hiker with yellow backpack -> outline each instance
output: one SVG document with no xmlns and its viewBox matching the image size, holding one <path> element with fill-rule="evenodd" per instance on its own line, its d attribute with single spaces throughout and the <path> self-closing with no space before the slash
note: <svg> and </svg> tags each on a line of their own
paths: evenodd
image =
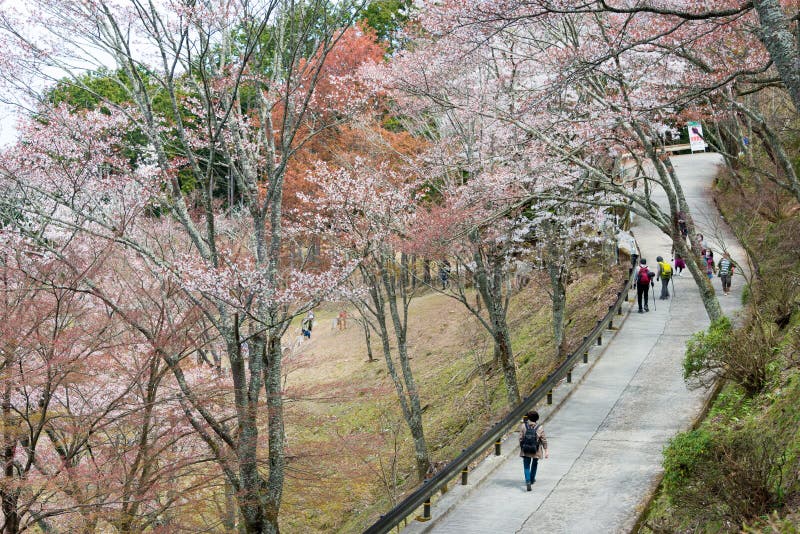
<svg viewBox="0 0 800 534">
<path fill-rule="evenodd" d="M 662 287 L 659 299 L 661 300 L 665 300 L 669 299 L 669 295 L 668 286 L 673 274 L 673 269 L 669 262 L 665 262 L 661 256 L 657 256 L 658 269 L 657 276 L 657 280 L 661 280 Z"/>
</svg>

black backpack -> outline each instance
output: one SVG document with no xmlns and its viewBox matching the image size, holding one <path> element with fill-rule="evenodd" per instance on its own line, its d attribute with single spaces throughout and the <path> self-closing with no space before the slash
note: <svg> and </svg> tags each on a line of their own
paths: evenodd
<svg viewBox="0 0 800 534">
<path fill-rule="evenodd" d="M 538 425 L 530 426 L 526 421 L 525 424 L 526 431 L 520 443 L 522 452 L 528 454 L 534 454 L 538 452 L 539 442 L 537 430 L 538 430 Z"/>
</svg>

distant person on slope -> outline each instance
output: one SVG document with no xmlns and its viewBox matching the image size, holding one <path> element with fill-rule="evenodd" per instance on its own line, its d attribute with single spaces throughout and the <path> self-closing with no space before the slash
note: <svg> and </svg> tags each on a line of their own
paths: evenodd
<svg viewBox="0 0 800 534">
<path fill-rule="evenodd" d="M 448 289 L 449 285 L 449 278 L 451 270 L 451 266 L 449 261 L 446 258 L 442 263 L 439 270 L 439 275 L 442 286 L 442 290 Z"/>
<path fill-rule="evenodd" d="M 646 263 L 646 259 L 642 258 L 640 261 L 640 265 L 636 275 L 636 283 L 638 307 L 638 313 L 649 312 L 648 301 L 649 289 L 651 284 L 654 284 L 655 273 L 651 272 Z"/>
<path fill-rule="evenodd" d="M 521 450 L 520 455 L 523 459 L 523 467 L 527 491 L 531 491 L 531 486 L 535 481 L 538 465 L 538 461 L 543 458 L 549 458 L 548 446 L 545 434 L 542 426 L 538 424 L 539 414 L 535 411 L 531 411 L 524 417 L 520 430 L 520 446 Z"/>
<path fill-rule="evenodd" d="M 721 279 L 723 292 L 725 296 L 729 295 L 731 285 L 731 281 L 734 271 L 734 264 L 728 252 L 724 252 L 723 257 L 718 264 L 718 275 Z"/>
<path fill-rule="evenodd" d="M 307 315 L 301 323 L 301 329 L 303 337 L 307 339 L 310 339 L 314 321 L 315 317 L 313 311 L 309 311 Z"/>
<path fill-rule="evenodd" d="M 657 257 L 658 270 L 656 279 L 661 281 L 662 284 L 660 298 L 662 300 L 667 300 L 669 297 L 668 285 L 673 273 L 671 265 L 667 262 L 665 262 L 661 256 Z"/>
</svg>

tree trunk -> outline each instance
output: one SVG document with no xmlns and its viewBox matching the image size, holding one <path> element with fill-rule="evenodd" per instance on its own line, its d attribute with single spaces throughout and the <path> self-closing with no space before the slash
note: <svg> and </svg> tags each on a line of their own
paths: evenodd
<svg viewBox="0 0 800 534">
<path fill-rule="evenodd" d="M 413 253 L 410 258 L 409 275 L 410 277 L 411 287 L 412 292 L 416 289 L 418 281 L 417 278 L 417 256 Z"/>
<path fill-rule="evenodd" d="M 551 284 L 552 315 L 553 321 L 553 337 L 556 350 L 556 357 L 558 361 L 565 353 L 565 331 L 566 293 L 566 288 L 559 269 L 552 267 L 548 267 L 548 272 Z"/>
<path fill-rule="evenodd" d="M 279 533 L 278 512 L 283 482 L 283 439 L 282 398 L 280 388 L 280 358 L 276 359 L 272 351 L 280 349 L 280 341 L 262 336 L 253 337 L 248 343 L 248 360 L 246 365 L 242 354 L 237 315 L 234 320 L 233 334 L 228 343 L 228 349 L 236 408 L 236 421 L 238 428 L 234 451 L 238 469 L 236 475 L 238 486 L 236 494 L 237 503 L 242 520 L 240 526 L 246 534 Z M 257 423 L 257 415 L 260 408 L 260 392 L 263 385 L 266 393 L 269 428 L 269 482 L 265 481 L 259 469 L 258 456 L 259 430 Z"/>
<path fill-rule="evenodd" d="M 244 406 L 239 407 L 237 421 L 239 429 L 236 451 L 237 456 L 240 485 L 240 489 L 237 497 L 247 533 L 267 532 L 267 520 L 264 507 L 263 480 L 258 469 L 257 447 L 258 441 L 258 429 L 256 417 L 256 407 L 258 403 L 258 391 L 252 388 L 254 380 L 260 386 L 261 378 L 253 380 L 251 376 L 250 384 L 246 379 L 241 382 L 245 390 L 240 398 L 245 398 Z M 263 339 L 250 343 L 249 351 L 260 353 L 265 349 Z M 250 357 L 251 369 L 254 358 Z"/>
<path fill-rule="evenodd" d="M 13 419 L 11 399 L 12 387 L 12 378 L 13 368 L 12 364 L 7 357 L 6 368 L 3 374 L 4 382 L 2 405 L 3 438 L 4 483 L 0 491 L 0 498 L 2 502 L 2 509 L 4 522 L 2 534 L 15 534 L 19 532 L 20 520 L 18 508 L 19 491 L 14 476 L 14 468 L 13 463 L 17 441 L 16 424 Z"/>
<path fill-rule="evenodd" d="M 407 297 L 403 285 L 400 289 L 402 295 L 403 311 L 402 318 L 398 306 L 398 298 L 396 288 L 395 278 L 388 276 L 387 269 L 382 269 L 381 273 L 394 329 L 397 346 L 399 360 L 403 376 L 406 394 L 409 402 L 410 410 L 410 417 L 408 422 L 413 438 L 419 480 L 423 480 L 430 466 L 430 461 L 425 438 L 422 417 L 422 413 L 419 394 L 411 368 L 407 345 Z"/>
<path fill-rule="evenodd" d="M 377 275 L 366 266 L 361 266 L 362 275 L 370 287 L 369 291 L 373 306 L 369 308 L 375 318 L 388 373 L 393 382 L 404 419 L 412 435 L 419 479 L 423 480 L 429 465 L 429 459 L 422 421 L 422 415 L 419 399 L 408 358 L 405 336 L 405 328 L 402 326 L 396 303 L 392 304 L 394 296 L 389 273 L 381 265 L 376 268 L 381 272 Z M 402 378 L 396 368 L 392 354 L 386 312 L 386 304 L 389 303 L 397 341 Z"/>
<path fill-rule="evenodd" d="M 481 252 L 479 247 L 476 247 L 473 257 L 476 265 L 475 274 L 475 280 L 478 291 L 486 306 L 489 317 L 489 325 L 494 343 L 494 350 L 495 360 L 502 368 L 507 391 L 507 398 L 509 406 L 515 406 L 521 401 L 516 375 L 516 369 L 506 317 L 505 297 L 503 293 L 503 281 L 505 273 L 499 260 L 491 262 L 491 268 L 487 264 L 487 260 Z"/>
<path fill-rule="evenodd" d="M 365 317 L 358 321 L 362 326 L 364 331 L 365 339 L 366 346 L 368 355 L 368 361 L 372 362 L 376 361 L 372 350 L 371 341 L 371 333 L 369 324 Z"/>
<path fill-rule="evenodd" d="M 646 212 L 648 220 L 671 239 L 675 250 L 684 258 L 697 286 L 707 313 L 712 322 L 723 315 L 714 290 L 706 274 L 705 269 L 701 270 L 696 261 L 697 255 L 690 250 L 682 236 L 674 221 L 678 211 L 683 211 L 689 230 L 689 235 L 694 247 L 695 229 L 692 216 L 681 183 L 669 158 L 663 160 L 654 149 L 648 138 L 638 126 L 633 127 L 646 149 L 648 156 L 656 169 L 661 186 L 666 195 L 670 207 L 668 216 L 659 209 L 657 213 Z"/>
<path fill-rule="evenodd" d="M 269 473 L 266 483 L 264 503 L 266 510 L 266 523 L 264 532 L 274 534 L 279 533 L 278 518 L 282 496 L 285 473 L 285 440 L 282 387 L 281 344 L 281 332 L 270 333 L 264 354 L 265 360 L 263 364 L 265 375 L 265 381 L 268 423 Z"/>
<path fill-rule="evenodd" d="M 504 320 L 501 322 L 493 320 L 492 322 L 495 327 L 495 335 L 494 339 L 495 349 L 495 359 L 499 359 L 503 371 L 504 379 L 507 391 L 507 400 L 510 407 L 516 406 L 521 400 L 516 374 L 516 368 L 512 350 L 510 337 Z M 495 319 L 499 318 L 495 315 Z"/>
<path fill-rule="evenodd" d="M 782 8 L 779 0 L 753 0 L 753 4 L 758 14 L 760 22 L 759 38 L 769 53 L 784 84 L 791 97 L 796 111 L 800 113 L 800 53 L 790 27 L 790 23 Z"/>
<path fill-rule="evenodd" d="M 706 273 L 705 269 L 701 269 L 697 261 L 697 257 L 686 245 L 684 240 L 675 238 L 673 241 L 676 251 L 686 260 L 686 264 L 698 288 L 704 307 L 711 322 L 722 317 L 723 313 L 718 300 L 714 289 Z"/>
<path fill-rule="evenodd" d="M 237 512 L 235 502 L 235 497 L 233 488 L 229 481 L 225 480 L 224 491 L 224 497 L 225 501 L 224 510 L 224 515 L 222 521 L 222 525 L 226 532 L 234 532 L 236 529 L 236 522 Z"/>
</svg>

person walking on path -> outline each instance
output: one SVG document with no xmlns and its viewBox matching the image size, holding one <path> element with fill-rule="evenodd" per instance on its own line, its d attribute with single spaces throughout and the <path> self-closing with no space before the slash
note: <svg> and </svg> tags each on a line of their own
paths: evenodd
<svg viewBox="0 0 800 534">
<path fill-rule="evenodd" d="M 523 460 L 523 468 L 527 491 L 531 491 L 531 485 L 535 483 L 536 475 L 538 467 L 538 461 L 543 458 L 549 458 L 549 454 L 547 440 L 542 425 L 538 424 L 539 416 L 538 411 L 531 411 L 524 417 L 520 430 L 520 456 Z"/>
<path fill-rule="evenodd" d="M 701 256 L 705 256 L 707 250 L 709 250 L 708 244 L 703 235 L 698 233 L 696 236 L 696 243 L 699 250 Z"/>
<path fill-rule="evenodd" d="M 688 237 L 688 229 L 686 221 L 686 216 L 681 210 L 676 214 L 677 224 L 680 233 L 685 241 Z"/>
<path fill-rule="evenodd" d="M 639 256 L 639 252 L 636 241 L 632 233 L 626 233 L 627 240 L 627 244 L 630 250 L 631 266 L 633 268 L 635 268 L 637 264 Z"/>
<path fill-rule="evenodd" d="M 658 270 L 656 279 L 661 281 L 662 284 L 660 298 L 662 300 L 667 300 L 669 297 L 668 285 L 673 273 L 671 265 L 663 260 L 663 257 L 659 256 L 657 258 Z"/>
<path fill-rule="evenodd" d="M 640 265 L 636 277 L 636 283 L 638 307 L 638 313 L 649 312 L 648 301 L 649 290 L 651 283 L 654 285 L 654 273 L 650 271 L 646 263 L 646 259 L 642 258 L 640 261 Z"/>
<path fill-rule="evenodd" d="M 725 296 L 729 295 L 731 285 L 731 281 L 734 271 L 734 264 L 728 252 L 724 252 L 723 256 L 718 263 L 718 269 L 717 273 L 721 280 L 722 284 L 723 293 Z"/>
<path fill-rule="evenodd" d="M 682 276 L 682 273 L 685 268 L 686 270 L 686 265 L 684 260 L 681 255 L 677 254 L 676 253 L 674 262 L 675 270 L 676 272 L 677 270 L 677 276 Z"/>
<path fill-rule="evenodd" d="M 705 253 L 706 269 L 706 273 L 709 279 L 709 280 L 713 279 L 715 268 L 713 250 L 707 249 Z"/>
</svg>

